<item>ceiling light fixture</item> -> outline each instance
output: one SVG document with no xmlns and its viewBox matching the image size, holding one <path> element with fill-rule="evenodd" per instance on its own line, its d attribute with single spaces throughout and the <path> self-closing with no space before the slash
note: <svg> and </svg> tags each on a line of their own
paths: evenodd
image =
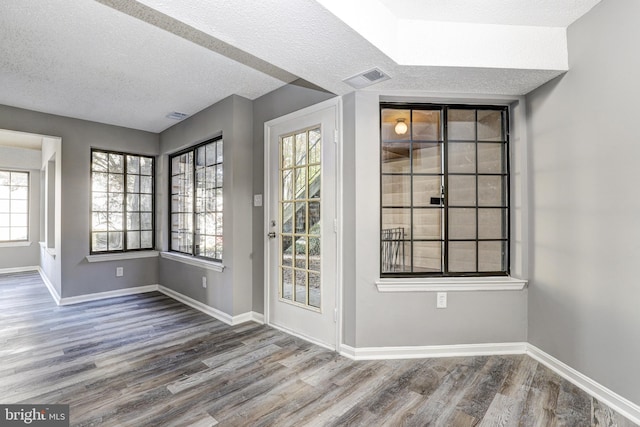
<svg viewBox="0 0 640 427">
<path fill-rule="evenodd" d="M 398 118 L 396 124 L 394 128 L 395 133 L 399 135 L 404 135 L 408 132 L 408 127 L 406 123 L 404 118 Z"/>
</svg>

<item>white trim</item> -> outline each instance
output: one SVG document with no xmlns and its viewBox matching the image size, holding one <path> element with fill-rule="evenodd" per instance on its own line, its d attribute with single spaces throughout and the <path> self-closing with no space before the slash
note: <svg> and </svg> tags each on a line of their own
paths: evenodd
<svg viewBox="0 0 640 427">
<path fill-rule="evenodd" d="M 601 402 L 605 404 L 615 411 L 637 424 L 640 424 L 640 406 L 632 402 L 612 391 L 557 359 L 531 344 L 527 344 L 527 349 L 526 354 L 549 368 L 565 379 L 577 386 Z"/>
<path fill-rule="evenodd" d="M 366 347 L 356 348 L 343 344 L 340 347 L 340 354 L 354 360 L 376 360 L 430 358 L 470 356 L 504 355 L 519 354 L 525 354 L 528 343 L 520 342 L 518 343 L 498 343 L 476 344 L 446 345 L 422 346 L 375 347 Z"/>
<path fill-rule="evenodd" d="M 61 297 L 58 293 L 53 284 L 49 279 L 42 268 L 38 266 L 37 270 L 46 286 L 55 302 L 57 306 L 61 305 Z"/>
<path fill-rule="evenodd" d="M 160 253 L 157 251 L 130 251 L 132 252 L 114 253 L 104 254 L 90 255 L 86 256 L 86 260 L 91 263 L 98 262 L 125 260 L 143 258 L 150 258 L 157 257 Z"/>
<path fill-rule="evenodd" d="M 25 267 L 20 267 L 4 268 L 0 269 L 0 274 L 16 273 L 23 272 L 33 271 L 37 271 L 39 267 L 37 266 L 23 266 Z"/>
<path fill-rule="evenodd" d="M 0 242 L 0 248 L 13 247 L 24 247 L 31 246 L 33 242 L 29 241 L 9 241 L 5 242 Z"/>
<path fill-rule="evenodd" d="M 325 343 L 317 340 L 317 339 L 290 329 L 273 323 L 269 323 L 268 326 L 272 327 L 290 335 L 294 336 L 314 344 L 332 351 L 336 351 L 335 347 L 330 344 Z"/>
<path fill-rule="evenodd" d="M 82 295 L 70 297 L 62 297 L 59 305 L 70 305 L 87 302 L 123 296 L 150 292 L 158 290 L 158 285 L 148 285 L 121 289 L 103 292 Z"/>
<path fill-rule="evenodd" d="M 498 291 L 503 290 L 518 291 L 524 289 L 527 284 L 527 280 L 520 279 L 509 277 L 479 277 L 475 278 L 418 278 L 414 279 L 398 278 L 388 278 L 375 280 L 375 283 L 379 292 L 425 292 L 448 291 L 452 292 L 459 291 Z"/>
<path fill-rule="evenodd" d="M 226 268 L 222 263 L 213 261 L 205 260 L 191 256 L 168 252 L 160 252 L 160 257 L 162 258 L 171 260 L 202 268 L 218 272 L 222 272 Z"/>
<path fill-rule="evenodd" d="M 265 324 L 265 318 L 264 314 L 252 311 L 251 314 L 251 321 L 253 321 L 260 324 Z"/>
</svg>

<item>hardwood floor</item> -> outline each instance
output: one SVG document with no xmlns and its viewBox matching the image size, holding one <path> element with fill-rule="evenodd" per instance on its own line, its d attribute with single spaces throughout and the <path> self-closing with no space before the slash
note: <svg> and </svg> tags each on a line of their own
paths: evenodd
<svg viewBox="0 0 640 427">
<path fill-rule="evenodd" d="M 526 355 L 356 362 L 263 325 L 252 323 L 231 327 L 156 292 L 61 307 L 55 305 L 37 273 L 0 274 L 0 403 L 70 404 L 71 426 L 304 426 L 308 425 L 435 426 L 630 426 L 634 425 Z"/>
</svg>

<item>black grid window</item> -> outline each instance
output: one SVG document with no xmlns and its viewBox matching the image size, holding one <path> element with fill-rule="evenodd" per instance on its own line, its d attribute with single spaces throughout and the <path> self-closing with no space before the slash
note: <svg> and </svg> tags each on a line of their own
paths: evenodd
<svg viewBox="0 0 640 427">
<path fill-rule="evenodd" d="M 493 106 L 439 105 L 425 104 L 381 104 L 381 275 L 386 276 L 466 276 L 507 275 L 509 270 L 509 222 L 508 107 Z"/>
<path fill-rule="evenodd" d="M 171 250 L 177 252 L 218 261 L 222 261 L 223 249 L 223 140 L 219 137 L 173 155 L 170 158 L 171 192 L 170 209 Z"/>
<path fill-rule="evenodd" d="M 29 172 L 0 170 L 0 242 L 19 241 L 27 241 L 29 237 Z"/>
<path fill-rule="evenodd" d="M 154 249 L 154 157 L 93 149 L 92 153 L 91 170 L 92 192 L 91 197 L 91 253 L 117 252 Z"/>
</svg>

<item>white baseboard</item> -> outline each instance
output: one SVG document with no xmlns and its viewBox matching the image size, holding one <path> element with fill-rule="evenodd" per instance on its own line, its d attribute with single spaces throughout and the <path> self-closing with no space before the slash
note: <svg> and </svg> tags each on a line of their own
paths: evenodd
<svg viewBox="0 0 640 427">
<path fill-rule="evenodd" d="M 45 284 L 55 302 L 57 306 L 61 305 L 61 297 L 58 293 L 55 287 L 46 274 L 42 268 L 38 266 L 37 270 L 41 278 Z"/>
<path fill-rule="evenodd" d="M 290 329 L 276 324 L 270 323 L 269 326 L 282 331 L 288 334 L 302 339 L 311 343 L 330 350 L 333 351 L 337 351 L 334 347 L 330 345 L 320 341 L 314 338 L 298 332 L 294 331 Z"/>
<path fill-rule="evenodd" d="M 158 291 L 184 304 L 202 312 L 227 324 L 232 325 L 234 320 L 232 316 L 220 310 L 214 308 L 192 298 L 158 284 Z"/>
<path fill-rule="evenodd" d="M 37 271 L 39 267 L 37 266 L 26 266 L 24 267 L 20 267 L 4 268 L 0 269 L 0 274 L 4 274 L 15 273 L 33 271 Z"/>
<path fill-rule="evenodd" d="M 368 347 L 356 348 L 343 344 L 340 346 L 340 353 L 346 357 L 355 360 L 373 360 L 427 358 L 442 357 L 478 356 L 493 355 L 518 354 L 525 354 L 527 344 L 523 342 L 521 343 L 499 343 L 477 344 L 422 346 L 375 347 Z"/>
<path fill-rule="evenodd" d="M 158 285 L 148 285 L 136 287 L 120 289 L 116 290 L 82 295 L 71 297 L 65 297 L 61 298 L 59 305 L 69 305 L 117 297 L 137 294 L 155 291 L 158 291 Z"/>
<path fill-rule="evenodd" d="M 640 406 L 635 404 L 600 384 L 531 344 L 527 344 L 527 349 L 526 354 L 533 358 L 555 372 L 562 377 L 580 388 L 598 400 L 635 423 L 640 425 Z"/>
</svg>

